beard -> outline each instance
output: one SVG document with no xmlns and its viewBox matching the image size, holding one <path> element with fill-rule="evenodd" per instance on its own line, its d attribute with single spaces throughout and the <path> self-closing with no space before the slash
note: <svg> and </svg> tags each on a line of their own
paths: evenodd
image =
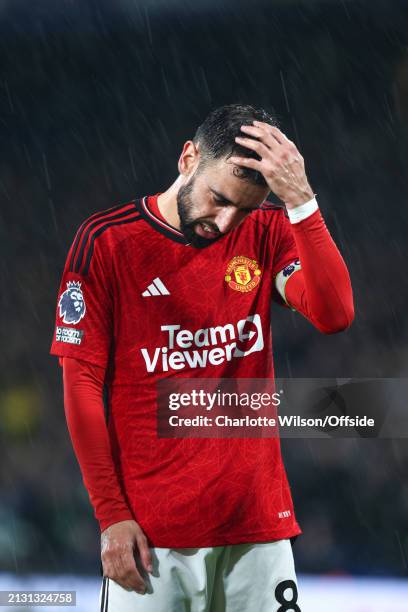
<svg viewBox="0 0 408 612">
<path fill-rule="evenodd" d="M 204 222 L 204 219 L 193 218 L 192 211 L 194 206 L 192 200 L 192 193 L 195 182 L 195 176 L 193 176 L 186 184 L 180 187 L 177 196 L 177 207 L 180 220 L 180 230 L 191 245 L 197 248 L 204 248 L 211 245 L 223 235 L 220 233 L 219 237 L 210 239 L 199 236 L 195 231 L 195 226 L 203 222 Z M 206 225 L 211 227 L 215 232 L 219 232 L 218 228 L 212 223 L 208 221 L 205 221 Z"/>
</svg>

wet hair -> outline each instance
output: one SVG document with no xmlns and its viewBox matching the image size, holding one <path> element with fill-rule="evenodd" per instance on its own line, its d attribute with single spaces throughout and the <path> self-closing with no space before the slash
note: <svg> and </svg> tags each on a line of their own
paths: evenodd
<svg viewBox="0 0 408 612">
<path fill-rule="evenodd" d="M 253 119 L 277 126 L 277 119 L 263 109 L 258 109 L 250 105 L 232 104 L 223 106 L 212 111 L 198 128 L 193 139 L 194 144 L 200 146 L 200 166 L 204 167 L 209 161 L 223 158 L 227 159 L 233 155 L 261 160 L 256 152 L 242 146 L 235 142 L 235 136 L 252 137 L 240 131 L 241 125 L 252 125 Z M 262 186 L 266 186 L 266 181 L 260 172 L 240 166 L 235 171 L 236 176 Z"/>
</svg>

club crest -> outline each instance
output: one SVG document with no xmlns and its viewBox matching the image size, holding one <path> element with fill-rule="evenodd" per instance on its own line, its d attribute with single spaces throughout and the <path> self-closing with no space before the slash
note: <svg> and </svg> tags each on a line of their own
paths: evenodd
<svg viewBox="0 0 408 612">
<path fill-rule="evenodd" d="M 235 256 L 229 261 L 224 278 L 230 288 L 241 293 L 245 293 L 253 290 L 260 283 L 261 270 L 256 260 L 251 259 L 245 256 Z"/>
</svg>

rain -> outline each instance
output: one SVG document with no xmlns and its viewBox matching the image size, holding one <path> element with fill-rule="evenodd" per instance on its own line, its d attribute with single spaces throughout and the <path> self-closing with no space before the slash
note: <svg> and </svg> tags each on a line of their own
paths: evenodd
<svg viewBox="0 0 408 612">
<path fill-rule="evenodd" d="M 94 212 L 153 193 L 164 191 L 177 176 L 177 163 L 182 147 L 213 108 L 236 102 L 262 107 L 276 116 L 282 131 L 296 144 L 304 158 L 307 173 L 327 225 L 349 268 L 357 313 L 349 331 L 324 336 L 299 314 L 272 304 L 273 347 L 276 376 L 283 379 L 405 379 L 408 359 L 407 276 L 408 101 L 407 6 L 404 0 L 284 0 L 194 0 L 121 0 L 41 2 L 3 0 L 0 4 L 0 211 L 2 335 L 0 398 L 1 469 L 0 494 L 0 589 L 50 589 L 77 590 L 77 610 L 97 609 L 100 557 L 100 535 L 68 434 L 64 414 L 61 367 L 49 353 L 53 332 L 57 294 L 65 259 L 79 225 Z M 318 597 L 340 602 L 335 577 L 357 578 L 361 592 L 378 599 L 368 603 L 349 586 L 355 601 L 341 604 L 347 612 L 387 612 L 408 610 L 399 589 L 408 571 L 408 428 L 394 428 L 395 436 L 374 438 L 342 437 L 282 439 L 282 452 L 302 533 L 293 549 L 305 611 L 317 612 Z"/>
</svg>

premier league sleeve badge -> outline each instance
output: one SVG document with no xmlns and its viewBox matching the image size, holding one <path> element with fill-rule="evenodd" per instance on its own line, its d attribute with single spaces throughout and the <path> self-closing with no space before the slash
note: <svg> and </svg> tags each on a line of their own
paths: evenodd
<svg viewBox="0 0 408 612">
<path fill-rule="evenodd" d="M 81 287 L 81 283 L 78 281 L 67 281 L 67 289 L 62 293 L 58 302 L 59 311 L 59 315 L 63 322 L 63 323 L 76 325 L 85 315 L 86 311 L 86 307 L 84 298 Z"/>
</svg>

